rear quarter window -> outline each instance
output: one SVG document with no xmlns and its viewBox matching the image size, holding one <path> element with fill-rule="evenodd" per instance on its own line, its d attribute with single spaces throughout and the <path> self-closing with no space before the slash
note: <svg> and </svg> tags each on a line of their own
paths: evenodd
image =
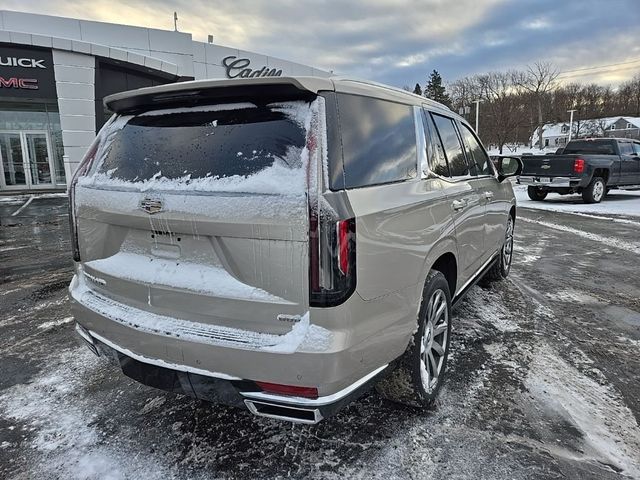
<svg viewBox="0 0 640 480">
<path fill-rule="evenodd" d="M 411 106 L 373 98 L 346 94 L 337 94 L 338 113 L 341 130 L 343 152 L 344 188 L 354 188 L 403 181 L 417 176 L 417 151 L 413 110 Z"/>
</svg>

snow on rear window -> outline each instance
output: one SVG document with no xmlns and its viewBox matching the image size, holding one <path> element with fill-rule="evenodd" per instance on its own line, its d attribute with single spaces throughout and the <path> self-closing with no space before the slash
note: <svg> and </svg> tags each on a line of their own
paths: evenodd
<svg viewBox="0 0 640 480">
<path fill-rule="evenodd" d="M 303 194 L 306 189 L 306 169 L 309 155 L 306 146 L 306 139 L 315 102 L 291 101 L 259 106 L 247 103 L 219 106 L 186 108 L 149 112 L 112 124 L 104 134 L 105 139 L 98 155 L 98 160 L 89 175 L 80 179 L 79 183 L 84 186 L 142 191 L 155 190 L 182 190 L 279 194 Z"/>
</svg>

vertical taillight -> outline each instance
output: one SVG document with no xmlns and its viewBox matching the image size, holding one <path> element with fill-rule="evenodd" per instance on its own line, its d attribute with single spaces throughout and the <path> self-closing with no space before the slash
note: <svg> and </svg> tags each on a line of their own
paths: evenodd
<svg viewBox="0 0 640 480">
<path fill-rule="evenodd" d="M 71 181 L 69 189 L 69 215 L 71 243 L 74 261 L 79 262 L 80 260 L 80 255 L 78 239 L 77 222 L 75 208 L 75 188 L 79 178 L 85 175 L 90 168 L 96 156 L 100 143 L 100 137 L 97 137 L 89 148 L 86 153 L 74 174 Z"/>
<path fill-rule="evenodd" d="M 338 268 L 343 275 L 349 275 L 349 256 L 350 234 L 350 224 L 351 220 L 342 220 L 337 222 L 337 239 L 338 261 Z"/>
<path fill-rule="evenodd" d="M 574 173 L 579 174 L 580 174 L 584 173 L 585 169 L 585 163 L 584 159 L 580 158 L 576 158 L 574 161 L 573 169 Z"/>
<path fill-rule="evenodd" d="M 329 215 L 319 217 L 314 213 L 310 213 L 309 245 L 310 305 L 316 307 L 327 307 L 339 305 L 345 301 L 355 290 L 356 280 L 356 225 L 354 218 L 336 221 L 331 219 Z"/>
</svg>

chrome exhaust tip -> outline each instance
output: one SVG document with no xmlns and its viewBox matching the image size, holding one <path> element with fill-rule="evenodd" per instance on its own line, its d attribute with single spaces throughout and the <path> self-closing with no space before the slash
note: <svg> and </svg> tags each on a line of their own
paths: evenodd
<svg viewBox="0 0 640 480">
<path fill-rule="evenodd" d="M 251 400 L 245 399 L 244 402 L 250 412 L 255 415 L 260 416 L 297 423 L 308 424 L 316 424 L 324 418 L 319 409 L 311 409 L 261 401 Z"/>
<path fill-rule="evenodd" d="M 75 330 L 78 335 L 85 342 L 83 342 L 96 356 L 100 356 L 97 346 L 94 341 L 92 337 L 88 331 L 78 323 L 76 322 L 75 326 Z"/>
</svg>

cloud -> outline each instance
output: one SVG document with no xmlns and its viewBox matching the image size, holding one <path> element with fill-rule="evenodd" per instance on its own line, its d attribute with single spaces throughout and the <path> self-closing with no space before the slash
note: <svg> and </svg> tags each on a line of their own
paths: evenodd
<svg viewBox="0 0 640 480">
<path fill-rule="evenodd" d="M 555 62 L 562 71 L 640 59 L 640 48 L 634 40 L 640 11 L 638 0 L 460 0 L 352 0 L 348 1 L 326 0 L 236 0 L 232 2 L 220 0 L 84 0 L 52 2 L 43 0 L 18 1 L 4 0 L 3 8 L 168 29 L 173 29 L 173 10 L 179 13 L 179 29 L 193 33 L 194 39 L 204 41 L 210 33 L 217 43 L 296 61 L 339 73 L 363 77 L 399 86 L 425 82 L 429 72 L 437 68 L 446 80 L 494 69 L 520 68 L 539 59 Z M 597 70 L 566 77 L 572 81 L 597 80 L 616 83 L 631 77 L 640 70 L 640 61 L 637 68 L 613 69 L 603 73 Z"/>
</svg>

